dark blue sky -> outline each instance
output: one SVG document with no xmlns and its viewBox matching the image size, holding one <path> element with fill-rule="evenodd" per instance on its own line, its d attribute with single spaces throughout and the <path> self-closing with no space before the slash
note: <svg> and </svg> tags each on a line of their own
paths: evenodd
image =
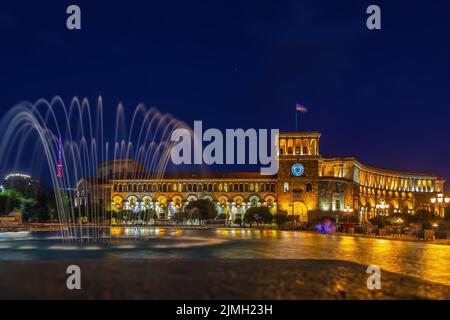
<svg viewBox="0 0 450 320">
<path fill-rule="evenodd" d="M 106 110 L 113 110 L 120 100 L 130 112 L 139 101 L 172 114 L 190 124 L 195 120 L 203 120 L 206 127 L 231 128 L 276 128 L 291 131 L 294 127 L 294 107 L 297 100 L 310 109 L 302 118 L 302 129 L 322 131 L 321 152 L 323 156 L 355 156 L 363 163 L 389 169 L 430 172 L 449 178 L 450 138 L 449 117 L 450 85 L 450 1 L 444 1 L 283 1 L 68 1 L 31 1 L 13 0 L 0 3 L 0 109 L 2 113 L 21 100 L 51 99 L 55 95 L 60 95 L 67 101 L 76 95 L 94 100 L 102 94 Z M 77 3 L 82 9 L 82 31 L 66 30 L 66 6 Z M 366 7 L 374 3 L 380 5 L 382 12 L 382 30 L 370 31 L 366 29 Z"/>
</svg>

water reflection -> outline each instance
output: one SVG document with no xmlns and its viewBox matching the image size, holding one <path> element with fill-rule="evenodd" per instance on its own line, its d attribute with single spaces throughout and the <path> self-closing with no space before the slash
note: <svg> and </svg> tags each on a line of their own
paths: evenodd
<svg viewBox="0 0 450 320">
<path fill-rule="evenodd" d="M 163 258 L 213 258 L 298 259 L 334 259 L 345 260 L 367 265 L 377 265 L 385 270 L 401 274 L 413 276 L 450 285 L 450 246 L 426 243 L 352 237 L 288 231 L 220 228 L 203 230 L 171 227 L 146 227 L 142 228 L 130 227 L 117 227 L 102 231 L 103 237 L 93 243 L 61 243 L 55 233 L 12 234 L 0 236 L 0 260 L 62 259 L 67 258 L 135 258 L 140 259 Z"/>
</svg>

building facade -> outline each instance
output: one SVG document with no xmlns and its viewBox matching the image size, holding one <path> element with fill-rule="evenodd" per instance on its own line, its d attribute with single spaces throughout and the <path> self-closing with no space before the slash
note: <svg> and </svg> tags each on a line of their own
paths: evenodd
<svg viewBox="0 0 450 320">
<path fill-rule="evenodd" d="M 20 192 L 24 195 L 28 197 L 37 198 L 44 196 L 45 192 L 45 188 L 38 178 L 26 174 L 20 173 L 11 173 L 7 174 L 1 182 L 0 180 L 0 191 L 6 189 L 12 189 L 16 190 Z"/>
<path fill-rule="evenodd" d="M 397 172 L 369 167 L 351 157 L 339 158 L 325 158 L 320 156 L 319 149 L 320 132 L 282 132 L 279 138 L 279 172 L 273 176 L 265 176 L 258 173 L 208 173 L 204 172 L 192 173 L 166 173 L 159 175 L 146 172 L 145 167 L 133 160 L 120 160 L 99 164 L 96 179 L 81 179 L 77 184 L 75 206 L 85 206 L 95 203 L 106 210 L 117 211 L 130 210 L 136 212 L 151 210 L 155 212 L 160 219 L 167 219 L 190 202 L 199 199 L 207 199 L 215 203 L 219 213 L 223 213 L 232 221 L 243 216 L 247 209 L 254 206 L 268 206 L 273 213 L 282 212 L 295 216 L 301 222 L 313 221 L 325 216 L 346 215 L 351 214 L 357 216 L 362 223 L 377 215 L 388 215 L 399 212 L 413 214 L 420 209 L 433 210 L 430 198 L 443 191 L 445 181 L 431 174 Z"/>
</svg>

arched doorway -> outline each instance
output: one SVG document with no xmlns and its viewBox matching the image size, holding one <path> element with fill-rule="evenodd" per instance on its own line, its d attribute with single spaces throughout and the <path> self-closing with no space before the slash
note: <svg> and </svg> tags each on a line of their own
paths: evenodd
<svg viewBox="0 0 450 320">
<path fill-rule="evenodd" d="M 168 199 L 164 196 L 160 196 L 157 198 L 156 205 L 156 206 L 155 210 L 157 214 L 159 219 L 166 219 L 167 200 Z"/>
<path fill-rule="evenodd" d="M 221 195 L 217 198 L 218 206 L 218 213 L 221 214 L 227 214 L 231 220 L 231 216 L 229 216 L 229 200 L 227 196 L 225 195 Z"/>
<path fill-rule="evenodd" d="M 265 197 L 264 200 L 265 205 L 267 206 L 272 214 L 276 213 L 276 204 L 275 197 L 271 195 L 269 195 Z"/>
<path fill-rule="evenodd" d="M 248 207 L 257 207 L 260 202 L 260 197 L 257 195 L 251 195 L 248 199 Z"/>
<path fill-rule="evenodd" d="M 111 211 L 119 212 L 118 211 L 122 210 L 123 203 L 122 205 L 123 200 L 122 196 L 118 195 L 116 195 L 112 198 Z"/>
<path fill-rule="evenodd" d="M 401 209 L 400 209 L 402 213 L 412 213 L 413 211 L 413 204 L 408 200 L 404 200 L 401 205 Z"/>
<path fill-rule="evenodd" d="M 243 206 L 244 202 L 244 198 L 242 196 L 238 195 L 233 198 L 232 207 L 232 213 L 234 213 L 233 221 L 234 220 L 238 218 L 243 219 L 244 217 L 244 210 Z"/>
<path fill-rule="evenodd" d="M 298 220 L 301 222 L 308 222 L 308 211 L 307 207 L 303 202 L 297 201 L 298 202 L 293 202 L 290 214 L 298 217 Z"/>
</svg>

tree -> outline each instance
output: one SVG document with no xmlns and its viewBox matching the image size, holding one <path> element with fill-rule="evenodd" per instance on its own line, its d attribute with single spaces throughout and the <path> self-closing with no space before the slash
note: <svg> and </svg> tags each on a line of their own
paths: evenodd
<svg viewBox="0 0 450 320">
<path fill-rule="evenodd" d="M 428 230 L 432 229 L 432 225 L 431 222 L 427 221 L 426 221 L 422 223 L 422 230 Z"/>
<path fill-rule="evenodd" d="M 416 212 L 412 217 L 411 215 L 411 220 L 415 222 L 421 223 L 426 222 L 431 222 L 435 220 L 436 220 L 437 216 L 436 217 L 435 213 L 431 212 L 430 211 L 421 209 L 421 210 L 416 211 Z"/>
<path fill-rule="evenodd" d="M 260 207 L 252 207 L 247 210 L 246 215 L 247 217 L 247 214 L 252 215 L 257 221 L 260 220 L 264 223 L 272 223 L 273 219 L 273 216 L 268 207 L 264 206 Z"/>
<path fill-rule="evenodd" d="M 183 211 L 179 211 L 175 212 L 172 218 L 172 219 L 178 223 L 183 223 L 183 221 L 187 219 L 187 213 Z"/>
<path fill-rule="evenodd" d="M 370 223 L 377 226 L 380 229 L 384 228 L 386 225 L 390 225 L 391 224 L 390 220 L 381 216 L 377 216 L 370 219 L 369 220 Z"/>
<path fill-rule="evenodd" d="M 274 220 L 275 222 L 278 226 L 279 227 L 287 223 L 289 219 L 288 215 L 283 213 L 278 213 L 274 215 Z"/>
<path fill-rule="evenodd" d="M 12 197 L 8 195 L 0 195 L 0 211 L 6 214 L 7 214 L 12 211 L 16 208 L 19 209 L 21 205 L 20 200 L 14 197 Z"/>
<path fill-rule="evenodd" d="M 252 212 L 248 211 L 244 214 L 244 219 L 242 220 L 246 223 L 251 225 L 249 226 L 252 227 L 252 224 L 255 223 L 258 225 L 258 221 L 257 218 Z"/>
<path fill-rule="evenodd" d="M 210 201 L 206 199 L 199 199 L 201 200 L 190 201 L 186 207 L 186 210 L 191 218 L 192 219 L 206 220 L 210 219 L 214 219 L 217 215 L 217 210 L 213 202 Z"/>
</svg>

